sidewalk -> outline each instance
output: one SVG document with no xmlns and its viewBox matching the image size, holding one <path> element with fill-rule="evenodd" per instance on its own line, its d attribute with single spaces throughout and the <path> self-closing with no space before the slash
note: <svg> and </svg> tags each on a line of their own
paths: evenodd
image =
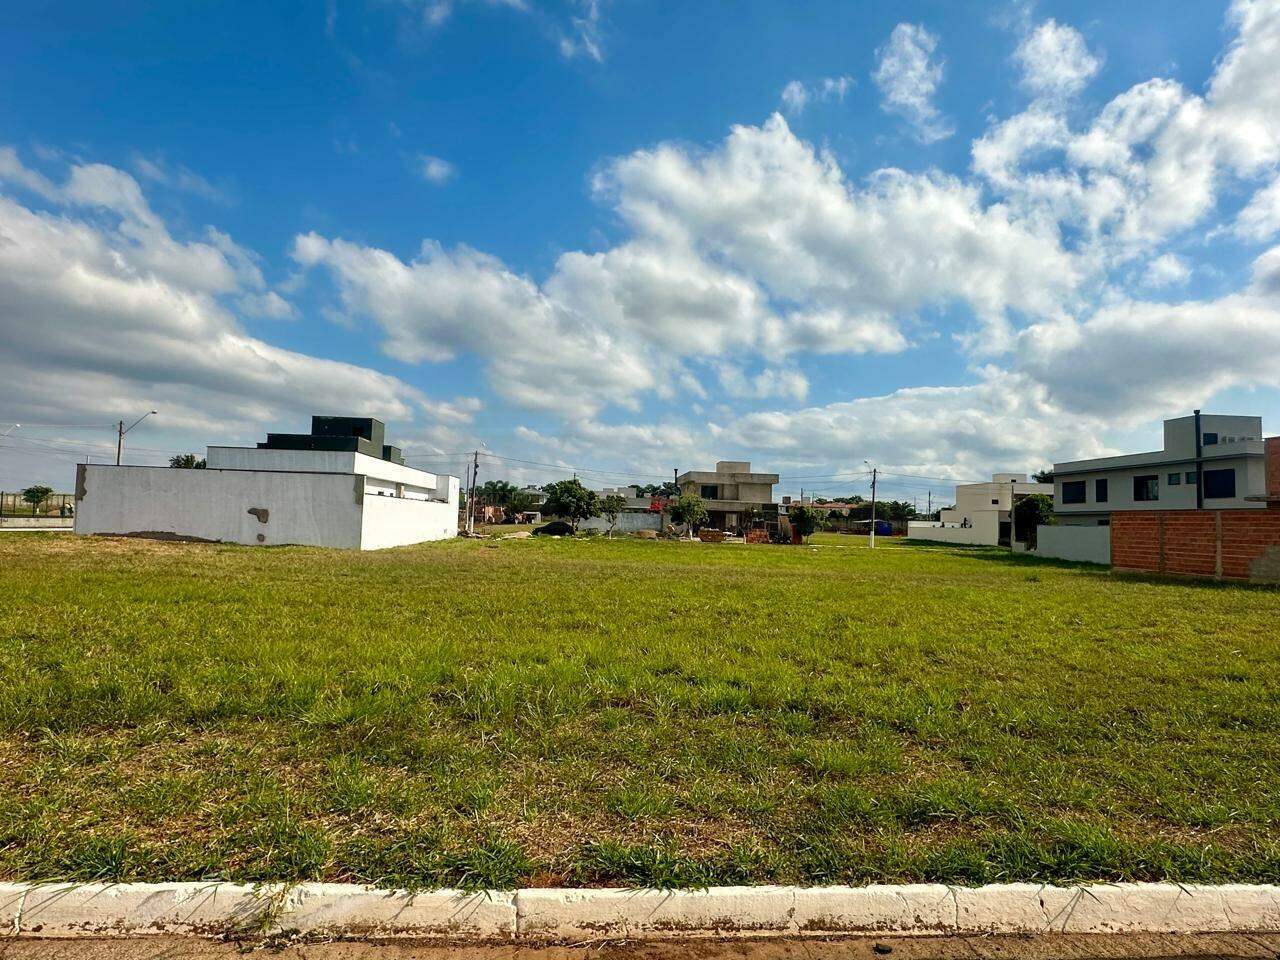
<svg viewBox="0 0 1280 960">
<path fill-rule="evenodd" d="M 539 947 L 526 944 L 472 945 L 407 940 L 294 942 L 279 940 L 228 942 L 164 936 L 64 940 L 0 939 L 0 957 L 4 960 L 160 960 L 167 957 L 188 960 L 234 960 L 255 954 L 281 960 L 578 960 L 1130 960 L 1162 960 L 1166 958 L 1240 958 L 1246 960 L 1273 960 L 1280 952 L 1280 934 L 1120 935 L 1045 934 L 1024 936 L 902 937 L 830 939 L 792 938 L 619 942 Z"/>
</svg>

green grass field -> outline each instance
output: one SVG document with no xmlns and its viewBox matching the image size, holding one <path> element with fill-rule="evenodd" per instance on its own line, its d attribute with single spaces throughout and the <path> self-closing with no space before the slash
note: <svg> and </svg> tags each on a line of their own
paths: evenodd
<svg viewBox="0 0 1280 960">
<path fill-rule="evenodd" d="M 1016 558 L 994 550 L 914 546 L 837 536 L 800 548 L 618 540 L 461 540 L 372 553 L 103 540 L 35 533 L 0 541 L 0 878 L 330 880 L 421 886 L 603 885 L 697 886 L 717 883 L 1126 879 L 1280 881 L 1280 590 L 1115 576 L 1095 568 Z"/>
</svg>

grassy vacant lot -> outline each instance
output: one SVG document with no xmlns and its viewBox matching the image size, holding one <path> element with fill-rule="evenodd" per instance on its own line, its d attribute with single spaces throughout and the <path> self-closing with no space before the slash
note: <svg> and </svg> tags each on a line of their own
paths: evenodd
<svg viewBox="0 0 1280 960">
<path fill-rule="evenodd" d="M 1280 591 L 1114 576 L 1105 571 L 972 550 L 829 538 L 814 548 L 719 546 L 649 541 L 457 541 L 365 554 L 297 548 L 258 549 L 29 534 L 0 541 L 0 878 L 332 879 L 423 886 L 590 884 L 698 885 L 727 882 L 981 881 L 1093 878 L 1280 881 Z"/>
</svg>

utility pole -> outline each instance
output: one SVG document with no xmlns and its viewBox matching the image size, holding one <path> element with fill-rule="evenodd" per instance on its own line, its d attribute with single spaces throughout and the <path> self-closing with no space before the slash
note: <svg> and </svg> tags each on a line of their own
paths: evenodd
<svg viewBox="0 0 1280 960">
<path fill-rule="evenodd" d="M 139 418 L 126 428 L 122 419 L 118 423 L 118 431 L 117 446 L 116 465 L 120 467 L 122 458 L 123 440 L 125 435 L 149 416 L 156 414 L 157 410 L 151 410 Z"/>
<path fill-rule="evenodd" d="M 931 489 L 928 493 L 928 510 L 927 515 L 930 520 L 932 520 L 932 496 Z"/>
<path fill-rule="evenodd" d="M 875 544 L 876 518 L 876 500 L 878 469 L 872 465 L 871 476 L 871 513 L 870 526 L 869 547 L 874 550 Z M 870 466 L 869 461 L 865 461 Z"/>
<path fill-rule="evenodd" d="M 478 474 L 478 449 L 474 451 L 469 494 L 468 499 L 467 531 L 468 535 L 474 534 L 475 493 L 476 485 L 476 478 Z"/>
</svg>

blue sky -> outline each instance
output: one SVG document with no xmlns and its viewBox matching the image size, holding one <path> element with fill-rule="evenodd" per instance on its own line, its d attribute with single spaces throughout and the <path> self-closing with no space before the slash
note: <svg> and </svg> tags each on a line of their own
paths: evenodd
<svg viewBox="0 0 1280 960">
<path fill-rule="evenodd" d="M 968 479 L 1095 453 L 1158 446 L 1158 421 L 1195 406 L 1280 420 L 1280 187 L 1280 103 L 1271 60 L 1280 30 L 1279 3 L 648 3 L 635 0 L 353 0 L 323 4 L 71 4 L 0 11 L 0 338 L 0 432 L 19 421 L 0 451 L 0 488 L 41 480 L 68 489 L 74 460 L 110 453 L 109 421 L 159 409 L 129 440 L 132 462 L 305 426 L 310 411 L 381 414 L 421 467 L 460 473 L 459 452 L 486 443 L 486 474 L 540 482 L 575 467 L 599 486 L 742 457 L 833 493 L 860 490 L 865 459 L 911 476 Z M 902 497 L 939 485 L 900 477 Z"/>
</svg>

